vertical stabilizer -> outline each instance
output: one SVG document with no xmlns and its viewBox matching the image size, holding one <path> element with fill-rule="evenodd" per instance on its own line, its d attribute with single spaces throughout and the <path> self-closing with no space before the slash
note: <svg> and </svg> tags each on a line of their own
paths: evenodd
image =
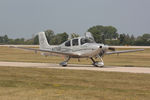
<svg viewBox="0 0 150 100">
<path fill-rule="evenodd" d="M 40 46 L 39 44 L 40 48 L 41 49 L 46 49 L 50 48 L 50 44 L 49 46 L 47 39 L 45 35 L 45 32 L 39 32 L 38 34 L 39 38 L 39 42 Z"/>
</svg>

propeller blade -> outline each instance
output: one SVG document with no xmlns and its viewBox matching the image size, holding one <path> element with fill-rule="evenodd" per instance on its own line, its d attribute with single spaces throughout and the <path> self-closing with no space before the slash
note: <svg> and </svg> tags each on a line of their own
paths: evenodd
<svg viewBox="0 0 150 100">
<path fill-rule="evenodd" d="M 111 47 L 107 48 L 112 51 L 115 51 L 115 48 Z"/>
</svg>

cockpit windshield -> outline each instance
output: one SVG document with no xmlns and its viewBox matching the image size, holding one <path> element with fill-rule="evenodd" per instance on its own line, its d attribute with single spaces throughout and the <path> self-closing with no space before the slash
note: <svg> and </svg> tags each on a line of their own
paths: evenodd
<svg viewBox="0 0 150 100">
<path fill-rule="evenodd" d="M 81 45 L 87 43 L 93 43 L 95 42 L 91 39 L 87 38 L 81 38 Z"/>
</svg>

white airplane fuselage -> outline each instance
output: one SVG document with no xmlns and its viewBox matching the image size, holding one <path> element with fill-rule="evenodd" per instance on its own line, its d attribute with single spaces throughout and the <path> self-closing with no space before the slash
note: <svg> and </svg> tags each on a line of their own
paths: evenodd
<svg viewBox="0 0 150 100">
<path fill-rule="evenodd" d="M 103 54 L 101 55 L 102 57 L 107 50 L 108 50 L 107 46 L 104 46 L 104 44 L 100 44 L 93 42 L 95 41 L 92 41 L 88 40 L 90 41 L 85 41 L 85 43 L 82 43 L 82 40 L 86 38 L 82 37 L 77 37 L 79 38 L 71 39 L 65 42 L 60 45 L 51 47 L 46 49 L 47 50 L 55 51 L 57 52 L 70 53 L 75 54 L 70 56 L 72 58 L 84 58 L 96 56 L 98 54 Z M 68 41 L 69 43 L 71 44 L 67 45 Z M 76 41 L 75 42 L 75 43 L 72 42 Z M 87 43 L 90 42 L 92 43 Z M 49 54 L 44 54 L 47 55 Z"/>
</svg>

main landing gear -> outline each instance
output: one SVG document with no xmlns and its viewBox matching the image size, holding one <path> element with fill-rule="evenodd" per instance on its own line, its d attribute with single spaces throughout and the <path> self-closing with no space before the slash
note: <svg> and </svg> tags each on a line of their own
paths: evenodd
<svg viewBox="0 0 150 100">
<path fill-rule="evenodd" d="M 92 57 L 90 58 L 92 61 L 94 66 L 97 67 L 104 67 L 104 63 L 102 58 L 99 56 L 97 57 L 100 58 L 101 62 L 95 61 Z"/>
<path fill-rule="evenodd" d="M 103 67 L 104 65 L 103 59 L 99 56 L 97 57 L 100 58 L 101 62 L 97 61 L 95 61 L 92 57 L 90 58 L 92 61 L 94 66 L 97 67 Z M 60 63 L 61 66 L 66 67 L 68 63 L 68 61 L 69 61 L 71 57 L 66 57 L 65 61 Z"/>
<path fill-rule="evenodd" d="M 60 63 L 61 66 L 66 67 L 68 63 L 68 62 L 70 59 L 70 57 L 67 57 L 65 61 Z"/>
</svg>

